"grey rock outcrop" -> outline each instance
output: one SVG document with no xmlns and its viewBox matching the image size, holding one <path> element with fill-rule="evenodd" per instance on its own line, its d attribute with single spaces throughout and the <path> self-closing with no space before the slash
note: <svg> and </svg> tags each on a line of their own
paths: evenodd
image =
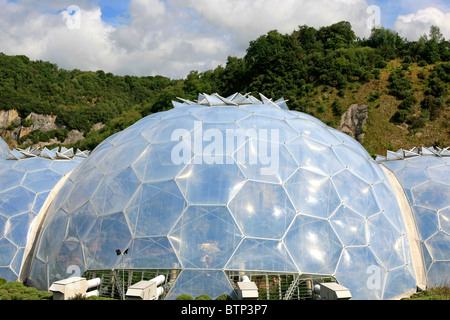
<svg viewBox="0 0 450 320">
<path fill-rule="evenodd" d="M 355 139 L 362 144 L 365 135 L 364 131 L 364 127 L 367 121 L 368 115 L 368 105 L 352 104 L 346 112 L 342 115 L 340 124 L 337 130 L 347 134 Z"/>
<path fill-rule="evenodd" d="M 84 139 L 84 137 L 82 133 L 77 130 L 71 130 L 68 134 L 68 135 L 64 142 L 63 143 L 67 145 L 75 143 L 80 140 Z"/>
</svg>

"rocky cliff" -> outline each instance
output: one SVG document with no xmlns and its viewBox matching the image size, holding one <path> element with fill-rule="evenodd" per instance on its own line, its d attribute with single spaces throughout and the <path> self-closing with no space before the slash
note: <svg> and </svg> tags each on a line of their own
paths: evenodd
<svg viewBox="0 0 450 320">
<path fill-rule="evenodd" d="M 368 105 L 352 104 L 346 112 L 342 115 L 340 124 L 337 129 L 342 132 L 348 134 L 362 144 L 365 135 L 364 128 L 366 124 L 368 116 Z"/>
</svg>

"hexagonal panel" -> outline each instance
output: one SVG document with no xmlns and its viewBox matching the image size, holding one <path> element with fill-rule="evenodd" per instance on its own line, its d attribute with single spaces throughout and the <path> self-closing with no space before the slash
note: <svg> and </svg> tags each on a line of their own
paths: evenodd
<svg viewBox="0 0 450 320">
<path fill-rule="evenodd" d="M 430 177 L 427 170 L 423 168 L 405 167 L 404 168 L 397 171 L 396 172 L 396 176 L 397 178 L 400 182 L 403 188 L 409 188 L 420 185 L 421 184 L 430 180 Z"/>
<path fill-rule="evenodd" d="M 149 145 L 149 142 L 145 140 L 142 136 L 138 135 L 127 143 L 114 147 L 110 150 L 110 154 L 97 164 L 97 168 L 104 174 L 109 174 L 113 172 L 125 169 L 127 167 L 137 158 L 144 152 Z"/>
<path fill-rule="evenodd" d="M 374 253 L 381 261 L 386 268 L 389 269 L 405 265 L 404 238 L 402 234 L 396 229 L 393 226 L 382 213 L 370 217 L 367 221 L 369 241 L 371 249 Z M 385 245 L 389 243 L 389 246 Z"/>
<path fill-rule="evenodd" d="M 24 178 L 22 185 L 28 189 L 36 193 L 47 191 L 51 191 L 53 188 L 62 177 L 61 175 L 51 170 L 41 170 L 39 171 L 31 172 L 27 172 Z"/>
<path fill-rule="evenodd" d="M 282 183 L 297 169 L 298 165 L 284 145 L 279 145 L 278 143 L 274 142 L 263 141 L 255 139 L 251 139 L 244 144 L 241 148 L 237 150 L 234 157 L 241 170 L 248 179 L 257 181 L 273 183 Z"/>
<path fill-rule="evenodd" d="M 0 192 L 2 192 L 17 186 L 21 183 L 25 174 L 23 171 L 19 171 L 12 169 L 4 171 L 0 175 Z"/>
<path fill-rule="evenodd" d="M 339 162 L 337 156 L 330 147 L 308 138 L 302 135 L 287 143 L 287 147 L 300 167 L 330 176 L 344 169 L 345 166 Z"/>
<path fill-rule="evenodd" d="M 48 262 L 58 249 L 62 243 L 65 237 L 68 220 L 67 214 L 62 210 L 58 210 L 54 215 L 52 219 L 48 223 L 45 227 L 40 237 L 39 247 L 37 249 L 36 257 L 40 259 L 41 261 Z"/>
<path fill-rule="evenodd" d="M 205 164 L 201 156 L 196 156 L 184 169 L 177 177 L 176 180 L 181 190 L 189 204 L 208 205 L 224 205 L 228 203 L 239 190 L 246 179 L 231 157 L 225 156 L 222 164 Z"/>
<path fill-rule="evenodd" d="M 255 270 L 262 271 L 285 272 L 298 272 L 294 262 L 293 262 L 288 253 L 285 246 L 281 241 L 275 240 L 269 240 L 245 238 L 235 252 L 225 267 L 228 270 Z"/>
<path fill-rule="evenodd" d="M 253 117 L 246 118 L 238 122 L 238 125 L 245 130 L 253 130 L 257 137 L 261 140 L 266 140 L 262 137 L 267 137 L 266 139 L 271 140 L 280 144 L 286 143 L 299 135 L 300 134 L 290 127 L 286 125 L 286 121 L 260 116 L 251 116 Z"/>
<path fill-rule="evenodd" d="M 137 192 L 124 212 L 130 222 L 134 235 L 138 237 L 143 237 L 163 235 L 167 235 L 184 210 L 187 204 L 175 181 L 171 180 L 162 182 L 146 183 L 140 186 Z"/>
<path fill-rule="evenodd" d="M 117 248 L 123 252 L 124 252 L 126 248 L 129 248 L 131 240 L 131 233 L 123 212 L 103 216 L 98 218 L 86 237 L 84 249 L 84 254 L 88 269 L 108 269 L 121 266 L 121 258 L 116 253 Z"/>
<path fill-rule="evenodd" d="M 331 178 L 343 203 L 365 217 L 367 217 L 380 211 L 380 210 L 374 197 L 371 186 L 351 173 L 347 170 L 343 170 Z"/>
<path fill-rule="evenodd" d="M 255 115 L 278 119 L 281 120 L 294 118 L 294 115 L 282 109 L 268 105 L 247 105 L 240 107 L 240 108 L 248 111 Z"/>
<path fill-rule="evenodd" d="M 300 271 L 306 273 L 333 274 L 339 259 L 343 246 L 336 234 L 327 220 L 305 216 L 300 214 L 296 217 L 285 238 L 285 243 Z"/>
<path fill-rule="evenodd" d="M 174 138 L 178 138 L 179 135 L 176 133 L 181 130 L 188 132 L 193 132 L 194 128 L 195 128 L 201 125 L 201 120 L 191 115 L 184 116 L 176 117 L 161 120 L 157 126 L 153 126 L 148 129 L 141 131 L 141 135 L 148 141 L 151 143 L 157 143 L 173 141 Z M 178 136 L 174 137 L 175 133 Z"/>
<path fill-rule="evenodd" d="M 94 208 L 90 202 L 86 202 L 86 203 L 77 209 L 70 215 L 70 219 L 66 239 L 73 241 L 84 241 L 95 222 L 97 217 Z"/>
<path fill-rule="evenodd" d="M 191 162 L 193 154 L 190 144 L 183 141 L 175 141 L 163 143 L 151 144 L 145 151 L 132 165 L 132 166 L 140 180 L 144 182 L 167 180 L 175 178 L 186 165 Z"/>
<path fill-rule="evenodd" d="M 96 210 L 98 215 L 104 215 L 120 211 L 125 208 L 136 191 L 140 183 L 131 167 L 125 168 L 125 170 L 108 175 L 104 177 L 96 191 L 93 195 L 91 200 Z"/>
<path fill-rule="evenodd" d="M 367 226 L 366 221 L 363 217 L 351 209 L 343 205 L 336 212 L 330 219 L 331 224 L 344 245 L 346 246 L 363 245 L 367 245 L 368 241 L 366 233 Z"/>
<path fill-rule="evenodd" d="M 28 211 L 31 211 L 36 194 L 23 187 L 19 186 L 0 193 L 0 214 L 7 217 L 11 217 Z"/>
<path fill-rule="evenodd" d="M 239 192 L 229 205 L 230 210 L 243 232 L 247 236 L 269 238 L 278 239 L 282 237 L 291 223 L 295 215 L 295 210 L 288 197 L 285 190 L 281 185 L 247 181 Z"/>
<path fill-rule="evenodd" d="M 352 300 L 380 300 L 382 297 L 385 282 L 386 272 L 385 268 L 380 264 L 369 247 L 346 247 L 343 251 L 337 267 L 335 277 L 339 279 L 339 283 L 349 289 L 352 295 Z"/>
<path fill-rule="evenodd" d="M 450 186 L 438 182 L 430 181 L 417 187 L 411 188 L 415 204 L 424 207 L 436 210 L 450 206 Z"/>
<path fill-rule="evenodd" d="M 177 257 L 167 237 L 146 237 L 144 238 L 134 238 L 131 244 L 129 254 L 126 260 L 127 268 L 160 269 L 177 269 L 181 267 Z"/>
<path fill-rule="evenodd" d="M 406 161 L 406 165 L 409 167 L 414 167 L 422 169 L 429 168 L 442 165 L 446 163 L 444 161 L 442 158 L 434 156 L 435 155 L 430 155 L 428 156 L 424 156 L 409 158 Z"/>
<path fill-rule="evenodd" d="M 194 113 L 194 116 L 206 122 L 215 122 L 213 123 L 222 122 L 235 122 L 247 117 L 251 116 L 251 113 L 242 109 L 231 106 L 215 106 L 199 111 Z"/>
<path fill-rule="evenodd" d="M 433 210 L 417 206 L 413 206 L 413 212 L 414 216 L 421 239 L 426 240 L 432 235 L 439 230 L 439 221 L 438 216 L 435 210 Z"/>
<path fill-rule="evenodd" d="M 373 167 L 371 166 L 370 161 L 371 161 L 357 153 L 345 145 L 341 145 L 332 146 L 332 148 L 337 155 L 342 164 L 350 171 L 361 179 L 365 181 L 370 184 L 377 182 L 379 180 L 377 175 Z"/>
<path fill-rule="evenodd" d="M 429 168 L 428 167 L 428 172 L 430 177 L 433 181 L 440 182 L 444 184 L 450 185 L 450 165 L 446 164 L 448 165 Z"/>
<path fill-rule="evenodd" d="M 450 233 L 450 206 L 449 208 L 443 209 L 438 211 L 439 220 L 442 230 L 448 233 Z"/>
<path fill-rule="evenodd" d="M 70 213 L 74 211 L 84 204 L 90 199 L 102 180 L 103 176 L 100 171 L 96 168 L 92 168 L 84 174 L 83 179 L 77 180 L 74 182 L 70 189 L 67 193 L 67 197 L 62 205 L 62 207 L 65 211 Z"/>
<path fill-rule="evenodd" d="M 242 236 L 227 208 L 223 206 L 190 206 L 186 210 L 173 229 L 170 233 L 169 237 L 185 268 L 222 268 L 228 260 L 235 248 L 241 240 Z"/>
<path fill-rule="evenodd" d="M 330 178 L 314 172 L 300 168 L 285 182 L 285 187 L 295 207 L 298 212 L 313 216 L 325 218 L 329 217 L 340 205 L 341 201 Z"/>
<path fill-rule="evenodd" d="M 188 294 L 195 298 L 200 295 L 205 294 L 214 299 L 223 294 L 227 294 L 236 300 L 236 294 L 227 277 L 223 271 L 217 270 L 194 270 L 186 269 L 181 272 L 172 288 L 166 297 L 166 300 L 175 300 L 180 294 Z"/>
<path fill-rule="evenodd" d="M 308 120 L 300 119 L 292 119 L 290 120 L 286 120 L 288 124 L 292 127 L 304 137 L 310 138 L 323 144 L 329 146 L 343 143 L 339 140 L 330 132 L 324 127 Z"/>
<path fill-rule="evenodd" d="M 406 229 L 402 214 L 396 198 L 395 193 L 387 179 L 386 181 L 382 182 L 376 184 L 372 187 L 379 207 L 383 213 L 397 229 L 401 232 L 406 232 Z"/>
</svg>

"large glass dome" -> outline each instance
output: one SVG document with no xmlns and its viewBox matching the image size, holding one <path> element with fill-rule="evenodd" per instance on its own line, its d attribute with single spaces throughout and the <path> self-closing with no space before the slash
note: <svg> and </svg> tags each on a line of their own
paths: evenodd
<svg viewBox="0 0 450 320">
<path fill-rule="evenodd" d="M 446 286 L 450 284 L 449 276 L 450 272 L 450 151 L 446 149 L 424 148 L 415 148 L 411 150 L 400 150 L 396 152 L 388 152 L 387 157 L 379 158 L 380 163 L 392 171 L 401 184 L 412 208 L 419 235 L 427 279 L 428 287 Z"/>
<path fill-rule="evenodd" d="M 416 283 L 404 222 L 391 186 L 383 171 L 359 143 L 308 115 L 288 110 L 283 99 L 273 102 L 262 95 L 260 100 L 248 95 L 236 94 L 228 98 L 203 94 L 194 102 L 174 103 L 175 108 L 149 116 L 102 143 L 71 175 L 51 204 L 37 240 L 27 283 L 46 290 L 52 282 L 68 277 L 74 265 L 80 270 L 137 269 L 171 269 L 180 272 L 164 299 L 174 299 L 180 294 L 207 294 L 214 298 L 223 293 L 235 295 L 229 277 L 230 273 L 271 273 L 305 275 L 329 275 L 351 290 L 354 299 L 389 299 L 415 289 Z M 130 250 L 122 261 L 115 251 Z"/>
<path fill-rule="evenodd" d="M 35 224 L 39 213 L 44 203 L 52 190 L 62 177 L 74 169 L 85 158 L 70 156 L 62 150 L 61 157 L 56 156 L 56 150 L 52 151 L 45 149 L 41 156 L 41 151 L 36 149 L 16 150 L 7 153 L 8 159 L 0 159 L 0 277 L 10 281 L 18 280 L 21 270 L 25 249 L 30 239 L 30 235 Z"/>
</svg>

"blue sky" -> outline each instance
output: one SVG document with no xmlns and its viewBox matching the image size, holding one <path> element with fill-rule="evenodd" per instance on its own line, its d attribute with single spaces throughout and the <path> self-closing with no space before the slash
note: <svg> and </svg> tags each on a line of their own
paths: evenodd
<svg viewBox="0 0 450 320">
<path fill-rule="evenodd" d="M 162 75 L 174 78 L 184 78 L 191 70 L 206 71 L 224 64 L 229 56 L 244 56 L 249 42 L 273 29 L 283 33 L 291 33 L 302 24 L 318 28 L 344 20 L 350 22 L 356 34 L 361 38 L 370 36 L 368 7 L 374 4 L 380 8 L 381 26 L 392 29 L 409 40 L 416 40 L 422 35 L 428 32 L 431 25 L 437 25 L 446 39 L 450 39 L 450 0 L 401 0 L 397 1 L 373 0 L 82 0 L 0 0 L 0 52 L 13 55 L 24 54 L 35 60 L 50 61 L 65 69 L 102 70 L 116 74 L 149 75 Z M 79 7 L 79 28 L 70 27 L 69 22 L 75 18 L 66 11 L 71 4 Z"/>
</svg>

